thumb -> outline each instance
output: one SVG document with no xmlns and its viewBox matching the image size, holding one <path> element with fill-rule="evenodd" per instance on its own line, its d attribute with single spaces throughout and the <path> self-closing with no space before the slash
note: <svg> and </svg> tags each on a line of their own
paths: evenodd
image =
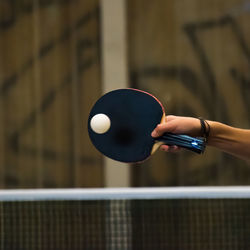
<svg viewBox="0 0 250 250">
<path fill-rule="evenodd" d="M 162 123 L 164 124 L 158 124 L 156 128 L 152 131 L 151 136 L 154 137 L 159 137 L 163 135 L 164 133 L 169 132 L 170 132 L 169 127 L 168 129 L 169 125 L 168 127 L 167 123 Z"/>
<path fill-rule="evenodd" d="M 173 134 L 176 130 L 176 123 L 175 119 L 171 119 L 169 120 L 165 123 L 158 124 L 156 128 L 155 128 L 151 134 L 152 137 L 159 137 L 163 135 L 164 133 L 169 132 L 173 132 Z"/>
</svg>

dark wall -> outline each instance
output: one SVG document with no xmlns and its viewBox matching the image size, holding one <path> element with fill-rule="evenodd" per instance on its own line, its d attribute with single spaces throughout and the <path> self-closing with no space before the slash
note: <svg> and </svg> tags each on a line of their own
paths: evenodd
<svg viewBox="0 0 250 250">
<path fill-rule="evenodd" d="M 86 128 L 88 113 L 91 106 L 101 93 L 100 66 L 100 45 L 99 38 L 100 20 L 99 1 L 57 0 L 37 1 L 0 1 L 0 8 L 0 149 L 0 188 L 69 187 L 79 186 L 84 187 L 103 186 L 102 158 L 90 145 Z"/>
<path fill-rule="evenodd" d="M 7 1 L 0 1 L 0 188 L 69 187 L 94 187 L 103 186 L 104 180 L 102 158 L 89 141 L 86 124 L 89 111 L 92 105 L 101 94 L 100 31 L 100 4 L 98 0 L 91 1 L 69 0 L 35 0 Z M 129 74 L 131 86 L 146 90 L 156 95 L 163 103 L 168 114 L 188 115 L 221 121 L 231 125 L 246 128 L 250 128 L 250 66 L 250 55 L 249 2 L 234 0 L 205 1 L 191 0 L 168 1 L 127 0 L 127 13 Z M 204 155 L 198 156 L 188 152 L 175 155 L 158 152 L 148 161 L 141 165 L 132 167 L 133 186 L 182 185 L 242 185 L 249 184 L 250 168 L 245 162 L 209 148 Z"/>
<path fill-rule="evenodd" d="M 146 0 L 129 0 L 127 6 L 129 47 L 129 68 L 131 84 L 135 87 L 151 92 L 161 100 L 166 108 L 167 114 L 194 116 L 223 122 L 237 127 L 250 128 L 250 51 L 249 47 L 250 41 L 250 4 L 245 1 L 226 0 L 212 1 L 187 0 L 173 1 L 158 0 L 154 1 Z M 250 183 L 250 169 L 245 162 L 211 149 L 208 149 L 204 155 L 198 156 L 188 152 L 175 155 L 158 152 L 152 159 L 141 166 L 135 166 L 133 173 L 133 182 L 135 186 L 182 185 L 242 185 Z"/>
</svg>

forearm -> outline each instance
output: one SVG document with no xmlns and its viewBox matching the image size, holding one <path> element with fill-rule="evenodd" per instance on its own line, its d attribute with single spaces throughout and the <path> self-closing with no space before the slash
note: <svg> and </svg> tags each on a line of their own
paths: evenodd
<svg viewBox="0 0 250 250">
<path fill-rule="evenodd" d="M 236 156 L 243 159 L 250 161 L 250 130 L 242 129 L 235 128 L 221 123 L 212 121 L 208 121 L 209 124 L 211 128 L 210 133 L 210 135 L 208 141 L 208 145 L 211 146 L 215 147 L 225 152 Z"/>
<path fill-rule="evenodd" d="M 152 137 L 159 137 L 164 133 L 169 132 L 179 134 L 185 134 L 196 137 L 203 136 L 208 137 L 207 144 L 220 150 L 233 155 L 237 157 L 241 158 L 250 162 L 250 129 L 241 129 L 232 127 L 219 122 L 213 121 L 204 120 L 191 117 L 171 116 L 167 116 L 165 120 L 166 122 L 158 125 L 152 133 Z M 161 148 L 168 152 L 174 152 L 177 150 L 167 145 L 162 145 Z"/>
</svg>

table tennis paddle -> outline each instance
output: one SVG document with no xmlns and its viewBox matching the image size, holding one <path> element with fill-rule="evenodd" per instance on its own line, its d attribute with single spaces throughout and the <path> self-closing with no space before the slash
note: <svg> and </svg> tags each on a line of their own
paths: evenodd
<svg viewBox="0 0 250 250">
<path fill-rule="evenodd" d="M 88 126 L 89 137 L 94 145 L 101 153 L 110 158 L 118 161 L 130 163 L 143 161 L 150 157 L 156 150 L 162 144 L 179 146 L 197 153 L 202 153 L 205 149 L 206 144 L 203 138 L 195 138 L 185 135 L 166 133 L 162 136 L 157 138 L 152 138 L 151 133 L 158 124 L 164 122 L 165 112 L 163 107 L 159 100 L 152 95 L 146 92 L 140 90 L 127 88 L 129 89 L 119 89 L 109 92 L 101 97 L 94 105 L 89 115 Z"/>
</svg>

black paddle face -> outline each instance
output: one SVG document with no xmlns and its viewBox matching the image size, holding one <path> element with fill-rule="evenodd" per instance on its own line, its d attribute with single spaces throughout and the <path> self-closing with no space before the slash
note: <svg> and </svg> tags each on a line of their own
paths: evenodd
<svg viewBox="0 0 250 250">
<path fill-rule="evenodd" d="M 94 105 L 90 113 L 88 123 L 88 130 L 90 138 L 92 142 L 98 150 L 106 156 L 112 159 L 123 162 L 139 162 L 144 160 L 150 156 L 155 140 L 151 137 L 151 133 L 156 126 L 160 123 L 164 113 L 161 104 L 153 97 L 148 93 L 133 89 L 119 89 L 110 92 L 101 97 Z M 102 134 L 95 133 L 90 126 L 90 122 L 93 117 L 94 116 L 101 113 L 107 115 L 111 121 L 111 125 L 108 131 Z"/>
</svg>

